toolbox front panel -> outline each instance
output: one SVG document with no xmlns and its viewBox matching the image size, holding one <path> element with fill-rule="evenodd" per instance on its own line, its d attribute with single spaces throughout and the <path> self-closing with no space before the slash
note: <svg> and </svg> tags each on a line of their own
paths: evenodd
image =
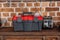
<svg viewBox="0 0 60 40">
<path fill-rule="evenodd" d="M 33 22 L 32 29 L 32 31 L 38 31 L 38 22 Z"/>
<path fill-rule="evenodd" d="M 16 23 L 14 26 L 14 30 L 17 31 L 22 31 L 23 29 L 23 23 L 22 22 L 20 23 Z"/>
<path fill-rule="evenodd" d="M 25 21 L 24 24 L 24 31 L 32 31 L 32 21 L 28 22 L 30 21 Z"/>
<path fill-rule="evenodd" d="M 38 25 L 40 26 L 38 27 L 39 29 L 37 30 L 41 31 L 43 26 L 43 21 L 39 21 Z"/>
</svg>

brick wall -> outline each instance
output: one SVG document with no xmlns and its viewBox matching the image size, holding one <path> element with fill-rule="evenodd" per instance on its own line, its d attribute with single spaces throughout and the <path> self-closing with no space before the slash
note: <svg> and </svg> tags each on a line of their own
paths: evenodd
<svg viewBox="0 0 60 40">
<path fill-rule="evenodd" d="M 27 12 L 27 11 L 30 12 L 35 12 L 36 10 L 37 9 L 40 14 L 41 11 L 41 15 L 44 16 L 52 16 L 55 23 L 56 22 L 60 22 L 60 2 L 59 1 L 55 1 L 54 3 L 54 1 L 50 3 L 49 1 L 47 2 L 37 2 L 37 5 L 36 2 L 26 2 L 28 3 L 24 2 L 10 2 L 12 3 L 4 2 L 0 2 L 0 11 L 1 19 L 7 19 L 7 24 L 6 22 L 5 27 L 9 27 L 7 26 L 12 27 L 12 16 L 17 15 L 20 13 L 22 13 L 24 11 Z M 22 7 L 23 9 L 23 10 L 22 12 Z M 38 8 L 35 8 L 36 7 Z"/>
</svg>

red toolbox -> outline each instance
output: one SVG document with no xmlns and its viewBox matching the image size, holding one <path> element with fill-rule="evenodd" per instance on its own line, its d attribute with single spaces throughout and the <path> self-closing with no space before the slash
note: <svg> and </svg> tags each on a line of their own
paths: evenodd
<svg viewBox="0 0 60 40">
<path fill-rule="evenodd" d="M 42 16 L 37 16 L 37 17 L 33 15 L 23 15 L 19 16 L 13 16 L 12 20 L 13 18 L 12 22 L 13 20 L 13 26 L 15 31 L 22 31 L 20 30 L 27 31 L 41 31 L 42 30 L 43 18 Z"/>
</svg>

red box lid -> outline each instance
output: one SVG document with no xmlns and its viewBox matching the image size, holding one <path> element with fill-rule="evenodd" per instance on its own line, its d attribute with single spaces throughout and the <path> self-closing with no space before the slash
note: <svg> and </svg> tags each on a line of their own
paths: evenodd
<svg viewBox="0 0 60 40">
<path fill-rule="evenodd" d="M 34 20 L 34 16 L 32 15 L 28 15 L 28 20 Z"/>
<path fill-rule="evenodd" d="M 41 16 L 36 17 L 39 19 L 37 20 L 43 20 L 43 17 Z"/>
<path fill-rule="evenodd" d="M 13 16 L 12 20 L 17 20 L 17 16 Z"/>
<path fill-rule="evenodd" d="M 23 15 L 22 18 L 22 20 L 28 20 L 28 16 L 27 15 Z"/>
</svg>

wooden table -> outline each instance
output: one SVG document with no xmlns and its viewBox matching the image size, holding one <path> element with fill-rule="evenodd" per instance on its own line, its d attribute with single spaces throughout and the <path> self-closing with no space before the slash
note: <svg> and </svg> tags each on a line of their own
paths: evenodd
<svg viewBox="0 0 60 40">
<path fill-rule="evenodd" d="M 9 27 L 11 28 L 0 28 L 0 40 L 60 40 L 60 32 L 56 29 L 47 30 L 43 30 L 39 32 L 22 32 L 24 31 L 18 32 L 14 32 L 13 27 Z"/>
</svg>

